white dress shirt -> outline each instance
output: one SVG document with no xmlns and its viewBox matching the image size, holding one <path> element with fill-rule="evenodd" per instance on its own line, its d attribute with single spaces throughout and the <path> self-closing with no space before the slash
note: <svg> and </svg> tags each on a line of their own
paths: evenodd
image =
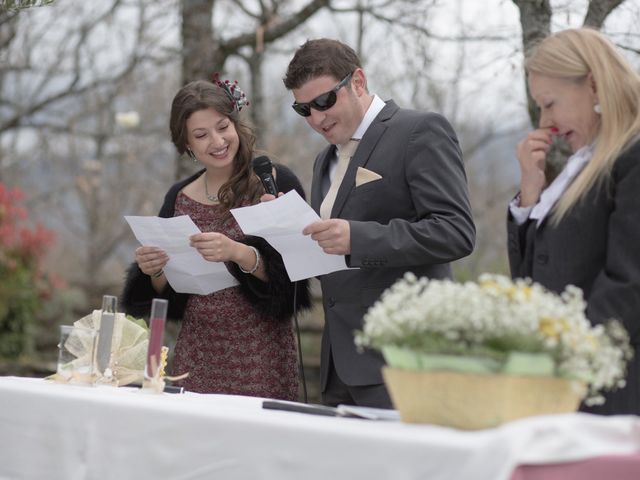
<svg viewBox="0 0 640 480">
<path fill-rule="evenodd" d="M 362 121 L 354 133 L 351 138 L 354 139 L 360 140 L 375 118 L 385 106 L 386 104 L 381 98 L 374 94 L 372 102 L 364 116 Z M 340 145 L 336 145 L 336 153 L 329 166 L 329 177 L 332 181 L 337 167 L 337 162 L 339 153 Z"/>
</svg>

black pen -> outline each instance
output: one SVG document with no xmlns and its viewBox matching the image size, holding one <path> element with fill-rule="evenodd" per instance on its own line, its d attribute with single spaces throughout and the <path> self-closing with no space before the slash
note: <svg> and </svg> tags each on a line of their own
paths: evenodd
<svg viewBox="0 0 640 480">
<path fill-rule="evenodd" d="M 184 387 L 177 386 L 171 385 L 165 385 L 163 391 L 164 392 L 166 393 L 181 394 L 185 392 Z M 137 383 L 132 383 L 125 386 L 137 388 L 142 388 L 142 385 Z"/>
</svg>

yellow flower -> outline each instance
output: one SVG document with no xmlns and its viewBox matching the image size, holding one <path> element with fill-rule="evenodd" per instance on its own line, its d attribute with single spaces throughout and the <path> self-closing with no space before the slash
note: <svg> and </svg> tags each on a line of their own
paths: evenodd
<svg viewBox="0 0 640 480">
<path fill-rule="evenodd" d="M 539 322 L 539 330 L 545 337 L 557 339 L 560 335 L 560 334 L 569 330 L 569 325 L 567 321 L 562 318 L 558 318 L 542 317 Z"/>
<path fill-rule="evenodd" d="M 520 291 L 524 296 L 526 300 L 531 300 L 532 290 L 531 288 L 527 286 L 520 287 Z"/>
<path fill-rule="evenodd" d="M 493 280 L 485 279 L 478 282 L 483 290 L 491 291 L 501 295 L 505 296 L 511 300 L 513 300 L 520 296 L 524 297 L 525 300 L 530 300 L 532 295 L 532 289 L 528 286 L 524 285 L 515 285 L 511 284 L 504 286 Z"/>
<path fill-rule="evenodd" d="M 498 283 L 492 280 L 481 280 L 479 283 L 482 288 L 488 290 L 499 290 L 499 286 Z"/>
</svg>

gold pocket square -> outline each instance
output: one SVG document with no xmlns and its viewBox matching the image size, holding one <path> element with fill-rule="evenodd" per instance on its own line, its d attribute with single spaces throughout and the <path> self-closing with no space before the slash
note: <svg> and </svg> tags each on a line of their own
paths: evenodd
<svg viewBox="0 0 640 480">
<path fill-rule="evenodd" d="M 356 175 L 355 185 L 358 187 L 364 184 L 377 180 L 382 179 L 382 176 L 370 170 L 360 167 L 358 167 Z"/>
</svg>

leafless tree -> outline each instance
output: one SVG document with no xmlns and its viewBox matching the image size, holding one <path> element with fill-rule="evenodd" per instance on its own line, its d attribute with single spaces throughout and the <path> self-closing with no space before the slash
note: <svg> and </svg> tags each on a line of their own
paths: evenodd
<svg viewBox="0 0 640 480">
<path fill-rule="evenodd" d="M 340 37 L 353 44 L 362 56 L 376 92 L 408 106 L 439 111 L 451 119 L 460 135 L 475 195 L 484 204 L 501 205 L 496 186 L 481 182 L 479 172 L 502 169 L 484 164 L 474 152 L 481 152 L 497 137 L 510 133 L 485 118 L 470 117 L 467 107 L 470 54 L 465 45 L 497 45 L 514 40 L 511 33 L 459 29 L 446 34 L 434 27 L 434 12 L 443 2 L 400 0 L 276 0 L 256 2 L 245 0 L 109 0 L 98 3 L 68 0 L 45 7 L 0 13 L 0 180 L 22 185 L 28 193 L 29 206 L 59 231 L 59 253 L 52 262 L 94 301 L 99 294 L 117 289 L 134 244 L 122 214 L 155 214 L 168 184 L 176 177 L 176 159 L 168 139 L 167 120 L 170 100 L 179 85 L 191 79 L 207 77 L 216 69 L 231 77 L 247 75 L 254 122 L 264 146 L 282 162 L 292 166 L 308 186 L 313 155 L 325 143 L 290 111 L 288 94 L 277 77 L 277 87 L 267 81 L 273 62 L 282 62 L 304 38 L 321 35 L 330 23 Z M 115 114 L 130 110 L 139 112 L 140 125 L 127 128 L 115 122 Z M 444 77 L 439 64 L 443 45 L 451 52 L 449 76 Z M 477 218 L 498 218 L 478 204 Z M 593 9 L 589 22 L 602 22 L 602 11 Z M 324 20 L 315 24 L 309 21 L 320 14 Z M 482 94 L 483 82 L 477 82 L 478 95 Z M 266 116 L 278 118 L 277 122 L 265 122 Z M 539 30 L 527 26 L 530 37 Z M 478 256 L 476 265 L 487 265 Z"/>
<path fill-rule="evenodd" d="M 15 12 L 19 10 L 34 7 L 40 7 L 52 4 L 56 0 L 3 0 L 0 4 L 0 13 Z"/>
<path fill-rule="evenodd" d="M 29 207 L 58 232 L 59 255 L 51 259 L 57 270 L 64 272 L 68 281 L 82 290 L 93 304 L 100 293 L 114 290 L 114 276 L 109 274 L 109 264 L 129 232 L 121 214 L 152 199 L 157 203 L 157 176 L 148 178 L 147 189 L 139 189 L 141 175 L 155 170 L 149 163 L 158 160 L 147 156 L 158 151 L 148 139 L 163 131 L 151 121 L 138 128 L 135 138 L 115 124 L 115 114 L 127 101 L 127 92 L 136 92 L 135 79 L 140 79 L 145 71 L 152 71 L 155 65 L 167 61 L 162 48 L 155 48 L 161 7 L 148 8 L 145 1 L 129 2 L 114 0 L 102 8 L 90 10 L 79 4 L 55 4 L 47 8 L 22 11 L 12 20 L 13 34 L 2 50 L 7 61 L 0 72 L 0 138 L 6 139 L 0 162 L 3 182 L 20 184 L 28 194 Z M 105 45 L 105 25 L 122 23 L 122 30 L 115 29 Z M 154 98 L 148 94 L 140 97 L 136 106 L 144 113 L 145 99 Z M 149 114 L 158 116 L 156 109 Z"/>
<path fill-rule="evenodd" d="M 549 0 L 513 0 L 520 11 L 520 21 L 522 29 L 522 46 L 525 53 L 529 51 L 535 44 L 543 39 L 551 33 L 551 29 L 552 9 Z M 589 0 L 587 11 L 584 17 L 583 25 L 594 28 L 599 29 L 603 26 L 605 20 L 611 12 L 626 0 Z M 531 97 L 527 86 L 527 94 L 529 115 L 533 125 L 537 125 L 539 116 L 535 103 Z"/>
<path fill-rule="evenodd" d="M 522 29 L 522 49 L 525 55 L 540 41 L 551 33 L 552 11 L 549 0 L 512 0 L 520 10 L 520 21 Z M 598 29 L 602 28 L 607 17 L 626 0 L 590 0 L 582 21 L 582 26 Z M 551 151 L 546 164 L 546 170 L 547 178 L 554 178 L 560 171 L 564 165 L 569 152 L 561 146 L 554 146 Z M 523 75 L 527 96 L 527 104 L 529 116 L 532 126 L 537 126 L 539 122 L 539 111 L 530 93 L 526 76 Z"/>
<path fill-rule="evenodd" d="M 227 60 L 231 57 L 237 57 L 243 60 L 248 69 L 251 101 L 252 105 L 250 112 L 252 122 L 258 134 L 258 146 L 264 148 L 266 143 L 265 134 L 268 130 L 264 114 L 266 109 L 263 92 L 264 79 L 263 68 L 266 53 L 270 45 L 304 24 L 315 14 L 329 5 L 330 0 L 310 0 L 301 6 L 289 0 L 275 0 L 256 2 L 244 0 L 231 0 L 227 2 L 212 0 L 181 0 L 181 34 L 183 46 L 182 59 L 182 82 L 187 83 L 192 80 L 211 77 L 214 72 L 224 72 Z M 177 162 L 176 178 L 184 177 L 188 170 L 183 163 Z M 246 27 L 233 28 L 235 25 L 250 25 Z M 225 20 L 220 21 L 216 14 Z"/>
</svg>

